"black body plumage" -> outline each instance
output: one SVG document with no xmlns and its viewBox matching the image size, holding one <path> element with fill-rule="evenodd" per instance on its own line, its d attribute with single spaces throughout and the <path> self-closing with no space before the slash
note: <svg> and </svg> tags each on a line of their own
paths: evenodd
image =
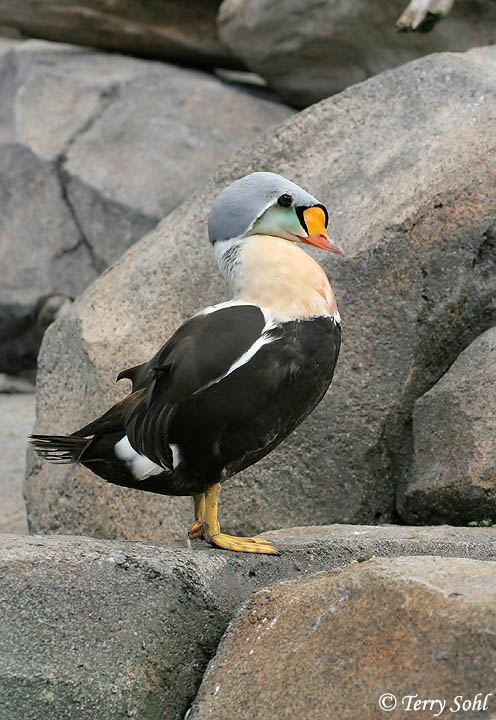
<svg viewBox="0 0 496 720">
<path fill-rule="evenodd" d="M 286 438 L 320 401 L 331 382 L 340 347 L 340 325 L 331 317 L 316 317 L 268 325 L 261 309 L 254 305 L 233 305 L 195 316 L 183 325 L 149 362 L 120 373 L 119 378 L 130 378 L 133 383 L 133 393 L 98 419 L 66 438 L 51 436 L 33 436 L 33 445 L 45 458 L 65 462 L 80 462 L 109 482 L 167 495 L 190 495 L 203 492 L 211 485 L 233 475 L 261 459 Z M 133 449 L 165 469 L 140 481 L 132 473 L 128 465 L 115 456 L 115 445 L 126 434 Z M 175 463 L 171 445 L 179 449 Z"/>
</svg>

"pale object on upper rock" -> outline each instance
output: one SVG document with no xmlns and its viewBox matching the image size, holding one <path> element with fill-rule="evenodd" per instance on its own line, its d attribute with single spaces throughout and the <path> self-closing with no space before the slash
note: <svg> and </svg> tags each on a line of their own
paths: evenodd
<svg viewBox="0 0 496 720">
<path fill-rule="evenodd" d="M 276 3 L 271 0 L 224 0 L 219 11 L 219 31 L 221 39 L 274 89 L 283 99 L 296 107 L 304 107 L 340 91 L 371 76 L 433 52 L 458 51 L 496 43 L 496 3 L 492 0 L 473 0 L 469 3 L 457 3 L 447 18 L 431 33 L 395 33 L 395 23 L 405 4 L 405 0 L 328 0 L 281 0 Z"/>
<path fill-rule="evenodd" d="M 453 6 L 455 0 L 412 0 L 403 13 L 397 21 L 396 25 L 399 30 L 419 30 L 426 19 L 429 20 L 428 16 L 432 16 L 430 29 L 436 21 L 441 19 L 449 13 Z"/>
</svg>

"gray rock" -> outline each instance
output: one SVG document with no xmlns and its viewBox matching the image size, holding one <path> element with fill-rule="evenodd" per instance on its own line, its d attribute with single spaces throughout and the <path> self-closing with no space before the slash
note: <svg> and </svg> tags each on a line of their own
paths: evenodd
<svg viewBox="0 0 496 720">
<path fill-rule="evenodd" d="M 4 373 L 0 373 L 0 393 L 11 394 L 20 393 L 35 394 L 35 384 L 33 380 L 17 375 L 9 375 Z M 33 423 L 34 421 L 34 415 L 33 417 Z"/>
<path fill-rule="evenodd" d="M 415 713 L 422 717 L 456 717 L 458 711 L 471 720 L 479 718 L 484 710 L 495 710 L 494 684 L 496 608 L 493 601 L 496 591 L 496 563 L 426 556 L 422 558 L 404 557 L 370 560 L 359 565 L 267 588 L 254 594 L 231 623 L 205 675 L 188 720 L 231 720 L 242 706 L 243 716 L 260 720 L 282 717 L 292 720 L 311 717 L 380 718 L 387 709 L 387 716 L 399 720 Z M 433 705 L 423 703 L 438 699 Z"/>
<path fill-rule="evenodd" d="M 378 76 L 299 114 L 226 162 L 206 185 L 131 250 L 72 306 L 70 313 L 50 327 L 41 351 L 37 432 L 65 433 L 74 431 L 124 395 L 130 386 L 116 387 L 113 382 L 118 371 L 149 358 L 188 315 L 209 303 L 227 299 L 226 287 L 217 272 L 206 237 L 206 220 L 213 198 L 227 183 L 253 170 L 275 170 L 301 184 L 329 206 L 331 232 L 347 252 L 344 260 L 322 253 L 316 255 L 332 279 L 343 321 L 343 345 L 331 391 L 308 420 L 281 446 L 261 462 L 232 479 L 222 492 L 219 518 L 225 532 L 248 534 L 276 527 L 336 522 L 384 522 L 395 518 L 396 487 L 411 461 L 411 415 L 414 401 L 434 385 L 472 339 L 496 322 L 496 255 L 492 241 L 496 224 L 494 141 L 494 116 L 496 109 L 496 47 L 460 54 L 435 55 Z M 183 536 L 192 518 L 191 499 L 162 497 L 111 487 L 84 469 L 49 465 L 32 458 L 26 485 L 29 523 L 33 532 L 84 533 L 98 536 L 159 539 Z"/>
<path fill-rule="evenodd" d="M 4 52 L 18 40 L 22 39 L 19 33 L 15 29 L 4 26 L 0 26 L 0 55 Z"/>
<path fill-rule="evenodd" d="M 403 518 L 414 524 L 420 517 L 425 522 L 448 521 L 454 524 L 465 524 L 490 518 L 496 520 L 496 326 L 477 338 L 459 356 L 444 376 L 426 393 L 416 401 L 413 416 L 413 432 L 414 454 L 412 466 L 405 479 L 405 485 L 399 499 L 399 508 Z"/>
<path fill-rule="evenodd" d="M 282 557 L 302 553 L 309 558 L 313 557 L 315 562 L 320 555 L 327 568 L 343 567 L 351 562 L 361 562 L 372 556 L 385 557 L 394 557 L 400 555 L 435 555 L 447 557 L 469 558 L 481 560 L 496 560 L 496 528 L 482 527 L 478 528 L 456 527 L 446 525 L 430 526 L 373 525 L 375 526 L 335 524 L 336 525 L 310 526 L 282 529 L 264 533 L 264 536 L 273 541 L 282 552 Z"/>
<path fill-rule="evenodd" d="M 285 101 L 297 107 L 303 107 L 327 97 L 371 76 L 433 52 L 460 51 L 496 42 L 496 4 L 491 0 L 477 0 L 473 2 L 457 4 L 447 19 L 430 34 L 414 34 L 394 33 L 395 23 L 405 6 L 405 0 L 385 0 L 381 2 L 365 0 L 334 0 L 328 3 L 317 0 L 285 0 L 275 3 L 270 0 L 224 0 L 219 11 L 219 33 L 225 44 L 253 70 L 263 76 Z"/>
<path fill-rule="evenodd" d="M 31 308 L 41 295 L 55 293 L 77 296 L 102 271 L 186 197 L 232 151 L 267 128 L 287 118 L 293 112 L 281 104 L 227 84 L 210 75 L 166 65 L 52 43 L 3 41 L 0 45 L 0 261 L 3 271 L 0 305 L 6 307 L 21 304 Z"/>
<path fill-rule="evenodd" d="M 1 465 L 0 486 L 0 533 L 10 533 L 25 534 L 27 530 L 26 513 L 23 495 L 23 486 L 25 470 L 27 443 L 27 437 L 32 431 L 35 418 L 35 398 L 33 393 L 9 393 L 1 392 L 0 397 L 0 435 L 2 439 L 2 445 L 0 453 Z"/>
<path fill-rule="evenodd" d="M 3 0 L 0 10 L 0 25 L 16 30 L 24 35 L 60 42 L 67 42 L 148 57 L 189 63 L 195 65 L 242 67 L 242 62 L 234 57 L 220 42 L 217 35 L 216 18 L 220 0 L 169 0 L 165 3 L 148 2 L 132 3 L 122 0 L 85 0 L 79 3 L 72 0 L 52 0 L 48 3 L 40 3 L 33 0 L 25 0 L 21 3 L 11 0 Z"/>
<path fill-rule="evenodd" d="M 80 537 L 18 537 L 0 534 L 0 695 L 2 699 L 2 720 L 50 720 L 136 717 L 181 720 L 194 697 L 204 671 L 238 606 L 255 590 L 287 579 L 300 578 L 321 570 L 341 567 L 374 552 L 381 555 L 435 552 L 475 557 L 496 558 L 495 533 L 488 529 L 420 528 L 368 528 L 354 527 L 309 528 L 272 534 L 284 551 L 281 557 L 235 555 L 197 544 L 192 551 L 175 544 L 158 545 L 94 540 Z"/>
<path fill-rule="evenodd" d="M 201 180 L 209 176 L 220 161 L 239 146 L 251 140 L 269 127 L 283 121 L 293 112 L 280 103 L 267 100 L 219 81 L 216 77 L 167 65 L 146 63 L 147 73 L 127 83 L 125 92 L 114 91 L 112 99 L 87 129 L 68 149 L 65 168 L 69 175 L 113 202 L 158 220 L 192 194 Z M 77 199 L 74 203 L 77 212 Z"/>
<path fill-rule="evenodd" d="M 18 142 L 1 144 L 0 162 L 0 263 L 3 273 L 0 295 L 0 302 L 7 314 L 8 308 L 23 305 L 28 309 L 34 307 L 39 297 L 56 292 L 66 295 L 77 295 L 98 275 L 88 255 L 63 194 L 56 167 L 33 153 L 25 144 Z"/>
<path fill-rule="evenodd" d="M 37 358 L 43 337 L 47 327 L 65 312 L 72 301 L 68 296 L 54 294 L 40 297 L 34 307 L 18 305 L 0 305 L 0 374 L 17 375 L 22 374 L 25 378 L 34 382 L 37 363 Z"/>
</svg>

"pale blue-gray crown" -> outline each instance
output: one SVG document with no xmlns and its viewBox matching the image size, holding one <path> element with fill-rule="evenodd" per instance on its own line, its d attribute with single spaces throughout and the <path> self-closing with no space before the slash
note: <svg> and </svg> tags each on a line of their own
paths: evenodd
<svg viewBox="0 0 496 720">
<path fill-rule="evenodd" d="M 308 207 L 319 204 L 315 198 L 294 183 L 274 173 L 268 172 L 254 172 L 234 182 L 222 191 L 214 202 L 209 216 L 208 225 L 209 240 L 213 244 L 218 241 L 227 240 L 238 237 L 246 233 L 267 208 L 275 204 L 280 196 L 287 194 L 293 197 L 293 205 Z"/>
</svg>

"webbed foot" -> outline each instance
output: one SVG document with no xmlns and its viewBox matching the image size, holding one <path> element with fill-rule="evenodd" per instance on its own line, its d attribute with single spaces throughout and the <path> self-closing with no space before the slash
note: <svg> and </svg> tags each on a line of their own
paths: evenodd
<svg viewBox="0 0 496 720">
<path fill-rule="evenodd" d="M 280 551 L 271 543 L 267 540 L 262 538 L 248 538 L 233 536 L 220 532 L 210 537 L 209 542 L 213 545 L 228 550 L 239 552 L 257 553 L 275 555 L 281 555 Z"/>
<path fill-rule="evenodd" d="M 212 545 L 220 548 L 237 552 L 242 552 L 275 555 L 281 555 L 280 551 L 270 542 L 263 538 L 246 538 L 229 535 L 221 532 L 217 516 L 218 510 L 218 500 L 220 492 L 220 483 L 216 483 L 208 488 L 205 494 L 194 495 L 195 505 L 195 521 L 189 529 L 188 536 L 189 540 L 201 537 Z"/>
</svg>

